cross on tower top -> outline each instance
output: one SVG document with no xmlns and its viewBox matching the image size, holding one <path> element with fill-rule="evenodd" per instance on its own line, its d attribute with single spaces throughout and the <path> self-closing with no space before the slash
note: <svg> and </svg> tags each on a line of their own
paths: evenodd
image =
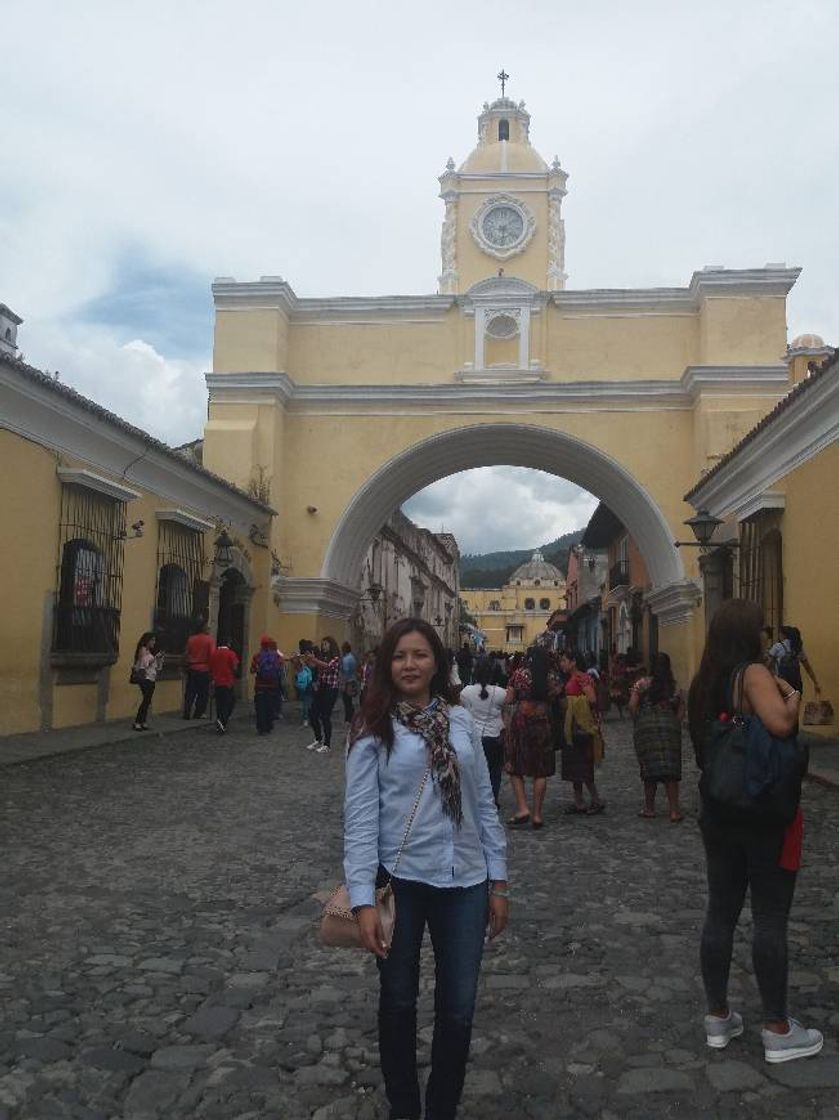
<svg viewBox="0 0 839 1120">
<path fill-rule="evenodd" d="M 503 98 L 505 95 L 505 90 L 506 82 L 509 80 L 510 76 L 502 67 L 502 70 L 498 73 L 497 78 L 501 84 L 501 92 Z"/>
</svg>

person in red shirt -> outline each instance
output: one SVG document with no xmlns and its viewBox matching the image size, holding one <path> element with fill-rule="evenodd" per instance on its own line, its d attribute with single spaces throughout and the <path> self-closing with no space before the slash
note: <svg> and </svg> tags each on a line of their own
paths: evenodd
<svg viewBox="0 0 839 1120">
<path fill-rule="evenodd" d="M 183 719 L 201 718 L 206 710 L 209 698 L 210 674 L 210 658 L 215 647 L 215 641 L 209 633 L 206 624 L 202 624 L 197 632 L 188 638 L 186 646 L 186 667 L 187 673 L 184 700 Z"/>
<path fill-rule="evenodd" d="M 235 705 L 235 696 L 234 689 L 236 672 L 240 663 L 239 657 L 229 645 L 229 640 L 224 638 L 211 654 L 209 662 L 210 673 L 214 686 L 216 705 L 216 727 L 219 734 L 225 733 Z"/>
</svg>

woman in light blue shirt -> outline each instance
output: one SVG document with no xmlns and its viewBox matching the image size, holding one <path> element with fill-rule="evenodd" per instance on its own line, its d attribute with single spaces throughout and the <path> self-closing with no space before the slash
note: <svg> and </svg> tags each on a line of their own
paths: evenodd
<svg viewBox="0 0 839 1120">
<path fill-rule="evenodd" d="M 350 897 L 365 947 L 376 956 L 380 977 L 379 1032 L 380 1055 L 391 1120 L 419 1120 L 421 1109 L 416 1054 L 416 1019 L 420 950 L 426 924 L 430 931 L 436 964 L 435 1018 L 431 1068 L 426 1091 L 426 1120 L 454 1120 L 463 1087 L 485 933 L 496 937 L 507 924 L 506 839 L 497 815 L 480 737 L 469 713 L 452 703 L 446 654 L 435 630 L 421 619 L 405 619 L 397 623 L 385 634 L 363 702 L 361 727 L 347 755 L 345 814 L 345 874 Z M 417 810 L 392 883 L 396 904 L 396 920 L 391 947 L 387 948 L 374 903 L 376 887 L 390 879 L 415 802 Z"/>
</svg>

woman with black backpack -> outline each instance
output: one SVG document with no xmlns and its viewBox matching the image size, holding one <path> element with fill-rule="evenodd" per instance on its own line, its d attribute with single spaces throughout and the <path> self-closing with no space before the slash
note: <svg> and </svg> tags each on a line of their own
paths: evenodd
<svg viewBox="0 0 839 1120">
<path fill-rule="evenodd" d="M 748 804 L 748 796 L 740 796 L 740 807 L 722 796 L 710 797 L 709 788 L 719 794 L 716 769 L 731 762 L 731 772 L 736 772 L 734 731 L 743 738 L 745 725 L 761 723 L 773 744 L 789 742 L 797 727 L 801 693 L 770 672 L 762 662 L 761 636 L 762 612 L 759 604 L 734 598 L 722 604 L 711 621 L 699 670 L 691 685 L 688 701 L 689 728 L 699 767 L 703 770 L 700 826 L 706 854 L 709 902 L 701 939 L 700 960 L 708 1007 L 705 1023 L 707 1046 L 720 1050 L 743 1032 L 743 1018 L 729 1007 L 727 993 L 734 934 L 746 893 L 750 889 L 753 920 L 753 965 L 764 1009 L 763 1045 L 766 1062 L 778 1063 L 819 1053 L 824 1042 L 820 1031 L 805 1028 L 787 1015 L 788 950 L 787 926 L 800 860 L 802 824 L 798 799 L 805 762 L 789 779 L 786 802 L 793 810 L 777 816 Z M 750 757 L 745 765 L 759 764 L 763 759 Z"/>
</svg>

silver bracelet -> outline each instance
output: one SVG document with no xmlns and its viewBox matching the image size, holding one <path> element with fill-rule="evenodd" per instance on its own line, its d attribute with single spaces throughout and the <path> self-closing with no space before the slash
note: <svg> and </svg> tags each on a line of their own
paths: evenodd
<svg viewBox="0 0 839 1120">
<path fill-rule="evenodd" d="M 508 891 L 497 890 L 497 889 L 492 888 L 489 893 L 492 896 L 498 897 L 506 900 L 509 899 L 510 895 Z"/>
<path fill-rule="evenodd" d="M 801 695 L 800 691 L 796 689 L 793 689 L 784 696 L 786 702 L 794 696 L 799 696 Z"/>
</svg>

